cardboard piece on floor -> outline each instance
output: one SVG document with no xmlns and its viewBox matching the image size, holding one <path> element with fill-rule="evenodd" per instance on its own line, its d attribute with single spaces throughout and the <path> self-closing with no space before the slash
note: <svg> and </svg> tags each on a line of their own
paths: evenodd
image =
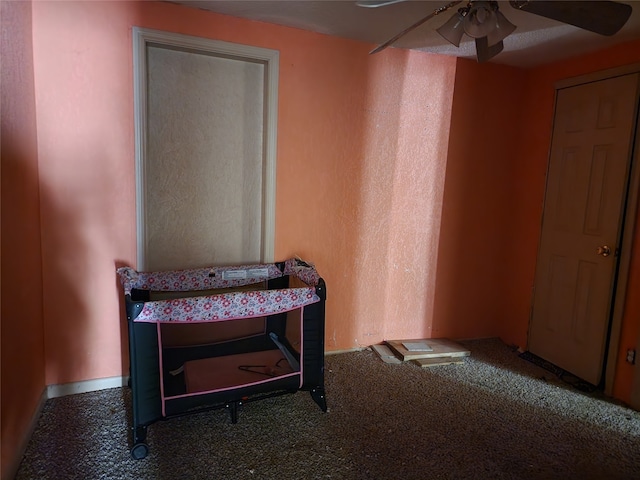
<svg viewBox="0 0 640 480">
<path fill-rule="evenodd" d="M 470 351 L 459 344 L 447 339 L 442 338 L 438 339 L 399 340 L 389 340 L 385 342 L 396 354 L 401 360 L 405 361 L 428 358 L 457 357 L 464 357 L 470 355 Z M 430 351 L 410 351 L 405 348 L 403 344 L 407 342 L 425 342 L 433 349 Z"/>
<path fill-rule="evenodd" d="M 407 349 L 409 351 L 431 351 L 434 349 L 433 348 L 423 341 L 419 341 L 421 342 L 404 342 L 402 343 L 403 347 Z"/>
<path fill-rule="evenodd" d="M 372 349 L 376 352 L 383 362 L 388 363 L 395 364 L 399 364 L 403 362 L 395 356 L 391 349 L 390 349 L 385 345 L 372 345 Z"/>
<path fill-rule="evenodd" d="M 455 364 L 460 364 L 464 363 L 464 357 L 443 357 L 439 358 L 430 358 L 416 359 L 411 361 L 421 367 L 426 368 L 436 366 L 448 365 Z"/>
</svg>

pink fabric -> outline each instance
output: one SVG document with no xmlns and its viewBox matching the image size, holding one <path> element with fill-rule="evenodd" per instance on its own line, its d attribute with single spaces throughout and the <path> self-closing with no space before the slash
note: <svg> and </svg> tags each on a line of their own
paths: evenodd
<svg viewBox="0 0 640 480">
<path fill-rule="evenodd" d="M 270 315 L 293 310 L 320 301 L 315 289 L 320 277 L 313 267 L 299 265 L 296 259 L 286 261 L 284 275 L 294 275 L 304 282 L 308 287 L 268 290 L 243 291 L 145 302 L 142 310 L 134 321 L 139 322 L 211 322 Z M 218 267 L 177 271 L 155 272 L 138 272 L 129 267 L 124 267 L 117 270 L 126 294 L 130 294 L 132 288 L 161 291 L 178 291 L 203 290 L 252 284 L 271 278 L 280 278 L 283 274 L 274 264 L 237 267 Z M 223 271 L 255 271 L 268 270 L 269 277 L 249 277 L 241 279 L 223 280 Z"/>
<path fill-rule="evenodd" d="M 281 277 L 283 273 L 273 264 L 266 265 L 253 265 L 233 267 L 217 267 L 155 272 L 138 272 L 130 267 L 120 267 L 117 271 L 126 294 L 130 294 L 133 288 L 145 290 L 162 291 L 184 291 L 234 287 L 258 283 L 265 280 Z M 267 269 L 269 275 L 225 280 L 223 276 L 225 272 L 242 271 L 254 271 Z"/>
<path fill-rule="evenodd" d="M 140 314 L 136 317 L 135 321 L 140 322 L 210 322 L 269 315 L 288 311 L 320 301 L 313 288 L 293 288 L 295 289 L 264 290 L 241 292 L 158 301 L 145 302 L 144 306 Z"/>
<path fill-rule="evenodd" d="M 307 284 L 314 286 L 318 284 L 320 278 L 317 272 L 314 267 L 310 266 L 305 266 L 299 265 L 297 259 L 288 259 L 285 263 L 284 275 L 294 275 Z"/>
<path fill-rule="evenodd" d="M 231 387 L 248 385 L 258 382 L 263 382 L 286 375 L 295 374 L 290 366 L 279 350 L 264 351 L 209 358 L 184 363 L 185 382 L 188 393 L 203 392 L 210 392 Z M 243 370 L 242 366 L 253 366 L 252 371 Z"/>
</svg>

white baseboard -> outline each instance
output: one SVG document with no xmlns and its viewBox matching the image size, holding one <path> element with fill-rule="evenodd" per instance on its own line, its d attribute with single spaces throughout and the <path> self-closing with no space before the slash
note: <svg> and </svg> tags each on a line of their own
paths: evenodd
<svg viewBox="0 0 640 480">
<path fill-rule="evenodd" d="M 49 385 L 47 388 L 47 398 L 55 398 L 63 396 L 83 393 L 125 386 L 128 384 L 128 376 L 120 376 L 116 377 L 111 377 L 95 379 L 71 383 L 54 385 Z"/>
</svg>

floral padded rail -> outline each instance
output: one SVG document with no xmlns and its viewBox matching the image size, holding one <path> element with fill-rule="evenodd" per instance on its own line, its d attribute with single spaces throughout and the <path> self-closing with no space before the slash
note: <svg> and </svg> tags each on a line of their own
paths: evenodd
<svg viewBox="0 0 640 480">
<path fill-rule="evenodd" d="M 234 287 L 253 284 L 288 275 L 296 276 L 305 283 L 307 287 L 269 290 L 261 290 L 223 293 L 212 295 L 193 296 L 167 300 L 140 302 L 142 309 L 133 321 L 140 322 L 211 322 L 270 315 L 295 309 L 320 301 L 320 297 L 315 293 L 320 277 L 313 267 L 294 259 L 289 259 L 284 264 L 284 271 L 280 270 L 276 264 L 270 264 L 196 269 L 156 272 L 139 272 L 129 267 L 122 267 L 117 270 L 126 295 L 130 295 L 133 289 L 157 291 L 192 291 Z"/>
</svg>

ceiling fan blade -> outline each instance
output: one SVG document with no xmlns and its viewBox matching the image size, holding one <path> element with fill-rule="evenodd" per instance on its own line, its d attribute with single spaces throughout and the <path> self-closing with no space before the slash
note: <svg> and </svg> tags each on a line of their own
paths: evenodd
<svg viewBox="0 0 640 480">
<path fill-rule="evenodd" d="M 489 60 L 498 54 L 503 50 L 504 46 L 502 41 L 490 46 L 488 44 L 488 40 L 486 36 L 485 37 L 477 38 L 475 39 L 477 58 L 478 63 L 482 63 Z"/>
<path fill-rule="evenodd" d="M 609 36 L 613 35 L 621 29 L 630 17 L 632 10 L 632 6 L 614 1 L 564 1 L 532 0 L 510 0 L 510 4 L 513 8 L 569 24 L 599 34 Z"/>
<path fill-rule="evenodd" d="M 364 0 L 356 2 L 356 5 L 360 7 L 371 8 L 375 8 L 382 7 L 393 4 L 408 1 L 406 0 L 372 0 L 370 1 Z"/>
<path fill-rule="evenodd" d="M 449 3 L 443 6 L 438 8 L 431 13 L 425 17 L 416 22 L 393 37 L 370 52 L 370 54 L 374 54 L 379 52 L 383 50 L 394 43 L 399 39 L 405 35 L 423 24 L 427 21 L 436 16 L 448 10 L 461 2 L 463 0 L 457 0 Z"/>
</svg>

